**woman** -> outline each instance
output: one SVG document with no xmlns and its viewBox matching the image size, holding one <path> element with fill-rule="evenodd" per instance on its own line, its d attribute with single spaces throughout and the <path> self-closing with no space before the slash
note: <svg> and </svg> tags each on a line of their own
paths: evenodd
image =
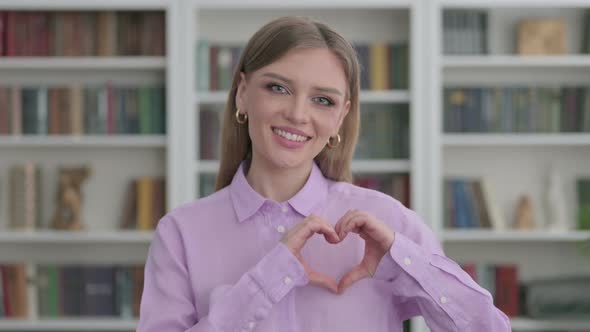
<svg viewBox="0 0 590 332">
<path fill-rule="evenodd" d="M 139 326 L 141 332 L 186 331 L 400 331 L 404 320 L 421 314 L 433 331 L 510 331 L 509 319 L 494 306 L 490 293 L 481 288 L 455 263 L 446 257 L 432 232 L 417 215 L 388 195 L 351 185 L 350 165 L 359 129 L 359 67 L 353 48 L 345 39 L 325 25 L 304 18 L 286 17 L 271 22 L 259 30 L 247 44 L 235 74 L 224 117 L 221 160 L 216 193 L 176 209 L 160 220 L 147 260 Z"/>
</svg>

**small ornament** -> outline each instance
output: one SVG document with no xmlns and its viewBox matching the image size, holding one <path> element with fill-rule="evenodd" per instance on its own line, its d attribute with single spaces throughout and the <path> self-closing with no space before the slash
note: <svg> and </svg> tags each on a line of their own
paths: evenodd
<svg viewBox="0 0 590 332">
<path fill-rule="evenodd" d="M 535 228 L 534 224 L 532 204 L 531 200 L 527 195 L 521 196 L 516 209 L 515 215 L 515 219 L 514 228 L 521 230 L 529 230 Z"/>
<path fill-rule="evenodd" d="M 556 231 L 566 231 L 570 229 L 568 222 L 566 209 L 565 194 L 563 187 L 563 181 L 556 167 L 552 165 L 548 176 L 547 189 L 545 195 L 546 204 L 545 205 L 547 220 L 546 224 L 548 229 Z"/>
<path fill-rule="evenodd" d="M 58 172 L 58 177 L 59 181 L 56 196 L 56 211 L 52 221 L 52 227 L 56 229 L 65 230 L 82 230 L 84 225 L 81 219 L 82 205 L 82 197 L 81 186 L 84 181 L 90 176 L 92 172 L 90 168 L 86 166 L 71 168 L 61 167 Z"/>
</svg>

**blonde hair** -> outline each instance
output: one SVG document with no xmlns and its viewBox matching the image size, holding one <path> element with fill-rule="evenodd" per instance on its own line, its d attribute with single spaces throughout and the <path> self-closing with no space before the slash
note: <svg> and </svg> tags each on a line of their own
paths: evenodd
<svg viewBox="0 0 590 332">
<path fill-rule="evenodd" d="M 325 24 L 304 17 L 289 16 L 276 19 L 266 24 L 253 35 L 246 45 L 234 74 L 232 83 L 223 117 L 220 164 L 216 184 L 216 191 L 230 184 L 241 162 L 251 157 L 251 142 L 248 132 L 247 124 L 241 125 L 237 123 L 235 118 L 236 106 L 235 100 L 241 72 L 246 75 L 272 63 L 294 48 L 326 48 L 330 50 L 341 60 L 347 80 L 348 89 L 347 94 L 351 104 L 349 111 L 342 123 L 340 130 L 341 141 L 339 145 L 332 149 L 325 147 L 314 159 L 325 177 L 337 181 L 352 181 L 350 166 L 355 147 L 358 139 L 360 121 L 359 108 L 359 79 L 360 71 L 356 53 L 351 44 L 339 34 Z"/>
</svg>

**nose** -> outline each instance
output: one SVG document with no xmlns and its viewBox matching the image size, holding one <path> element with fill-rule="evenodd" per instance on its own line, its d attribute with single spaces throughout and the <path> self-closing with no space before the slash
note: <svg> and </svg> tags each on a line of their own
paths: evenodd
<svg viewBox="0 0 590 332">
<path fill-rule="evenodd" d="M 306 124 L 309 120 L 309 106 L 304 98 L 295 98 L 293 104 L 289 105 L 287 110 L 285 116 L 287 120 L 294 124 Z"/>
</svg>

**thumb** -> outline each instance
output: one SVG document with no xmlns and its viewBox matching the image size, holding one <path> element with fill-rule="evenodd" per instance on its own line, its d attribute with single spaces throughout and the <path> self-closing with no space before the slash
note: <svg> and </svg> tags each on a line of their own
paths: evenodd
<svg viewBox="0 0 590 332">
<path fill-rule="evenodd" d="M 360 265 L 357 265 L 342 278 L 338 286 L 338 293 L 341 294 L 350 286 L 356 282 L 360 280 L 365 278 L 370 277 L 370 275 L 366 268 Z"/>
</svg>

